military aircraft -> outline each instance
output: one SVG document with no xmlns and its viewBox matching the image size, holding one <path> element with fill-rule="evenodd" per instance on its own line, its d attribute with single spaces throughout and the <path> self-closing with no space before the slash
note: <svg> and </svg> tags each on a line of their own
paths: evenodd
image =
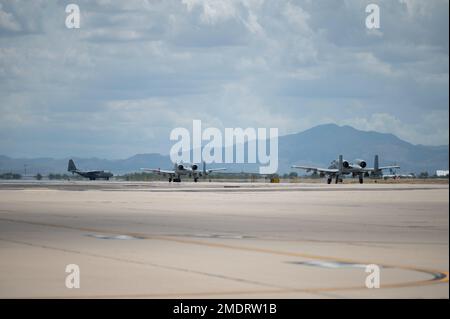
<svg viewBox="0 0 450 319">
<path fill-rule="evenodd" d="M 174 163 L 174 170 L 168 170 L 145 168 L 141 168 L 142 170 L 150 172 L 169 177 L 169 182 L 181 182 L 181 176 L 186 175 L 194 178 L 194 182 L 198 182 L 198 178 L 204 176 L 204 177 L 215 171 L 222 171 L 227 169 L 225 168 L 206 169 L 206 164 L 207 163 L 203 162 L 203 168 L 200 172 L 198 169 L 199 168 L 197 164 L 179 163 Z"/>
<path fill-rule="evenodd" d="M 350 174 L 354 177 L 359 176 L 359 182 L 362 184 L 364 180 L 364 176 L 382 177 L 382 171 L 385 169 L 390 169 L 399 168 L 401 167 L 396 165 L 390 166 L 379 166 L 379 159 L 378 155 L 375 155 L 373 168 L 367 168 L 367 164 L 366 161 L 359 159 L 355 160 L 354 163 L 344 160 L 342 155 L 340 155 L 338 161 L 334 160 L 328 168 L 313 167 L 307 166 L 299 166 L 295 165 L 291 168 L 303 169 L 308 172 L 312 171 L 320 174 L 320 176 L 327 176 L 327 183 L 330 184 L 334 176 L 336 184 L 339 182 L 342 182 L 343 175 L 348 175 Z"/>
<path fill-rule="evenodd" d="M 383 174 L 381 177 L 386 180 L 387 179 L 400 179 L 407 178 L 411 179 L 412 178 L 416 178 L 415 174 L 414 173 L 406 174 L 400 174 L 396 173 L 394 169 L 392 169 L 392 168 L 388 170 L 390 170 L 390 174 Z"/>
<path fill-rule="evenodd" d="M 110 177 L 113 177 L 113 174 L 109 172 L 101 171 L 82 171 L 77 169 L 73 160 L 71 158 L 68 163 L 68 171 L 73 173 L 72 174 L 76 173 L 81 176 L 88 178 L 91 180 L 102 179 L 109 180 Z"/>
</svg>

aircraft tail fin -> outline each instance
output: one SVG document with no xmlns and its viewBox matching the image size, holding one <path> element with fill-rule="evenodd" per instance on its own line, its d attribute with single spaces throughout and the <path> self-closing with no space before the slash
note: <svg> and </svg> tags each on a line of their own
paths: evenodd
<svg viewBox="0 0 450 319">
<path fill-rule="evenodd" d="M 71 158 L 68 163 L 68 170 L 69 172 L 73 172 L 77 170 L 77 169 L 73 160 Z"/>
<path fill-rule="evenodd" d="M 379 171 L 379 156 L 377 155 L 375 155 L 374 162 L 374 171 L 377 172 Z"/>
<path fill-rule="evenodd" d="M 341 174 L 343 170 L 343 156 L 341 155 L 339 155 L 339 159 L 338 164 L 339 174 Z"/>
<path fill-rule="evenodd" d="M 207 162 L 203 161 L 203 167 L 202 168 L 204 176 L 206 176 L 206 163 Z"/>
</svg>

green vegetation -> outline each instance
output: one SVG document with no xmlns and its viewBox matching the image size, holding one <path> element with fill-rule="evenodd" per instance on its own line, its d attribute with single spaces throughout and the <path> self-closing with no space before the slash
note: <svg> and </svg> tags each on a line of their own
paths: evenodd
<svg viewBox="0 0 450 319">
<path fill-rule="evenodd" d="M 429 176 L 428 172 L 422 172 L 417 176 L 420 178 L 428 178 Z"/>
<path fill-rule="evenodd" d="M 4 174 L 0 174 L 0 179 L 11 180 L 15 180 L 20 179 L 23 177 L 19 174 L 15 173 L 2 173 Z"/>
</svg>

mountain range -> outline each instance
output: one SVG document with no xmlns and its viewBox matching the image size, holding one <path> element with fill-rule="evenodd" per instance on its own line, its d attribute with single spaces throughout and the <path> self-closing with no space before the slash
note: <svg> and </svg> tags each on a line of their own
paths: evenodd
<svg viewBox="0 0 450 319">
<path fill-rule="evenodd" d="M 326 124 L 317 126 L 302 132 L 279 137 L 279 173 L 295 171 L 289 167 L 294 164 L 313 165 L 327 167 L 331 161 L 337 158 L 339 154 L 343 154 L 345 159 L 351 161 L 357 158 L 366 160 L 369 166 L 373 166 L 373 159 L 375 154 L 380 155 L 380 165 L 398 164 L 402 167 L 399 171 L 407 173 L 418 173 L 426 171 L 432 174 L 439 169 L 448 169 L 449 164 L 449 145 L 435 146 L 415 145 L 402 140 L 392 134 L 381 133 L 373 131 L 361 131 L 349 126 L 340 126 L 333 124 Z M 172 168 L 169 156 L 153 153 L 135 155 L 126 159 L 113 160 L 96 158 L 73 158 L 79 169 L 92 170 L 97 169 L 108 170 L 116 174 L 121 174 L 140 171 L 141 167 L 164 168 Z M 10 172 L 24 174 L 25 170 L 27 174 L 66 173 L 69 157 L 60 159 L 48 158 L 11 158 L 7 156 L 0 156 L 0 173 Z M 211 167 L 227 167 L 230 171 L 241 172 L 239 171 L 257 172 L 259 166 L 255 164 L 212 164 Z"/>
</svg>

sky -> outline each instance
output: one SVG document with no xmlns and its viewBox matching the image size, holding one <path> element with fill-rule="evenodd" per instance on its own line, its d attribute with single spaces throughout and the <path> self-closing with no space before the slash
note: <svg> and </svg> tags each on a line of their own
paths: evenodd
<svg viewBox="0 0 450 319">
<path fill-rule="evenodd" d="M 173 143 L 169 139 L 170 131 L 177 127 L 191 128 L 193 119 L 200 119 L 204 127 L 278 128 L 281 135 L 299 132 L 320 124 L 331 123 L 393 134 L 413 144 L 436 145 L 449 144 L 449 0 L 392 0 L 380 1 L 336 0 L 273 1 L 265 0 L 128 0 L 30 1 L 0 0 L 0 154 L 15 157 L 82 157 L 125 158 L 135 154 L 156 152 L 168 154 Z M 65 7 L 70 3 L 78 4 L 81 14 L 80 29 L 67 29 Z M 370 2 L 380 6 L 380 29 L 366 29 L 366 7 Z"/>
</svg>

